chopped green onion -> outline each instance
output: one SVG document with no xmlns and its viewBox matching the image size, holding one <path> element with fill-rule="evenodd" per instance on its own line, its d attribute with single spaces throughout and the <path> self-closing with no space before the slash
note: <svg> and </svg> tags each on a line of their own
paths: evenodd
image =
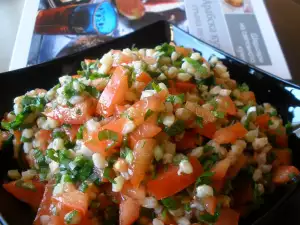
<svg viewBox="0 0 300 225">
<path fill-rule="evenodd" d="M 168 197 L 161 200 L 161 201 L 164 206 L 168 209 L 170 210 L 174 210 L 178 208 L 178 204 L 177 204 L 176 200 L 171 197 Z"/>
<path fill-rule="evenodd" d="M 147 120 L 153 113 L 154 112 L 150 109 L 148 109 L 144 117 L 144 120 Z"/>
<path fill-rule="evenodd" d="M 216 173 L 208 171 L 206 172 L 205 172 L 198 177 L 196 181 L 196 186 L 203 185 L 203 184 L 210 185 L 212 181 L 213 180 L 211 180 L 213 176 Z"/>
</svg>

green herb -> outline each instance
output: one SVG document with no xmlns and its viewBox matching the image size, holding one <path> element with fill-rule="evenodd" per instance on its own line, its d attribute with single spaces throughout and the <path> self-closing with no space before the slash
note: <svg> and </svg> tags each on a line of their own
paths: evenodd
<svg viewBox="0 0 300 225">
<path fill-rule="evenodd" d="M 165 207 L 162 212 L 162 218 L 165 219 L 166 219 L 166 218 L 168 214 L 168 211 Z"/>
<path fill-rule="evenodd" d="M 151 83 L 153 90 L 155 90 L 156 92 L 160 92 L 162 90 L 159 86 L 159 85 L 154 82 L 152 82 L 152 85 Z"/>
<path fill-rule="evenodd" d="M 173 66 L 178 67 L 176 68 L 181 68 L 182 64 L 183 64 L 182 60 L 175 60 L 177 61 L 173 61 Z"/>
<path fill-rule="evenodd" d="M 204 170 L 206 171 L 210 170 L 213 165 L 218 161 L 219 161 L 220 158 L 218 154 L 217 153 L 213 153 L 210 155 L 205 156 L 207 155 L 205 155 L 201 157 L 200 156 L 200 161 L 203 166 Z"/>
<path fill-rule="evenodd" d="M 76 179 L 82 181 L 83 181 L 87 180 L 90 175 L 92 174 L 94 165 L 93 166 L 93 162 L 90 160 L 86 160 L 85 164 L 79 169 L 77 174 L 76 175 Z"/>
<path fill-rule="evenodd" d="M 78 108 L 76 111 L 77 116 L 78 115 L 81 115 L 82 113 L 81 109 Z"/>
<path fill-rule="evenodd" d="M 21 138 L 21 142 L 25 142 L 23 143 L 28 142 L 32 142 L 32 138 L 27 138 L 23 136 Z"/>
<path fill-rule="evenodd" d="M 166 43 L 165 43 L 160 46 L 158 46 L 154 49 L 157 51 L 161 52 L 162 54 L 160 55 L 165 56 L 166 56 L 170 57 L 173 52 L 175 51 L 175 47 Z"/>
<path fill-rule="evenodd" d="M 210 185 L 212 181 L 213 180 L 211 180 L 213 176 L 216 173 L 208 171 L 206 172 L 205 172 L 200 176 L 197 178 L 196 182 L 196 186 L 203 185 L 203 184 Z"/>
<path fill-rule="evenodd" d="M 130 148 L 126 147 L 124 148 L 122 148 L 120 153 L 120 157 L 125 159 L 127 163 L 128 162 L 130 164 L 132 163 L 134 158 L 133 153 L 133 152 Z"/>
<path fill-rule="evenodd" d="M 220 111 L 212 111 L 212 114 L 217 118 L 221 118 L 221 119 L 225 117 L 225 113 Z"/>
<path fill-rule="evenodd" d="M 270 151 L 267 155 L 267 162 L 268 164 L 272 164 L 273 162 L 274 161 L 275 161 L 277 157 L 275 152 L 274 151 Z"/>
<path fill-rule="evenodd" d="M 66 104 L 69 108 L 73 108 L 75 106 L 68 101 L 66 103 Z"/>
<path fill-rule="evenodd" d="M 66 84 L 64 87 L 63 93 L 67 100 L 68 99 L 69 99 L 77 94 L 77 92 L 73 87 L 73 82 L 69 82 L 71 83 Z"/>
<path fill-rule="evenodd" d="M 35 186 L 32 182 L 33 181 L 27 181 L 19 180 L 15 182 L 16 187 L 17 187 L 25 189 L 36 192 L 37 190 Z"/>
<path fill-rule="evenodd" d="M 154 112 L 150 109 L 148 109 L 144 117 L 144 120 L 147 120 L 153 113 Z"/>
<path fill-rule="evenodd" d="M 66 224 L 74 224 L 74 221 L 73 221 L 76 216 L 78 215 L 78 211 L 76 210 L 74 210 L 68 213 L 64 216 L 64 220 Z"/>
<path fill-rule="evenodd" d="M 59 160 L 58 156 L 55 150 L 53 149 L 47 149 L 46 152 L 47 157 L 56 162 L 60 161 Z"/>
<path fill-rule="evenodd" d="M 218 106 L 218 103 L 214 97 L 213 99 L 211 99 L 208 103 L 213 106 L 214 110 L 216 110 Z"/>
<path fill-rule="evenodd" d="M 268 126 L 272 126 L 274 124 L 272 120 L 269 120 L 268 122 Z"/>
<path fill-rule="evenodd" d="M 275 108 L 271 113 L 270 111 L 270 116 L 277 116 L 277 110 Z"/>
<path fill-rule="evenodd" d="M 245 83 L 240 84 L 242 85 L 238 85 L 238 89 L 242 92 L 246 92 L 249 91 L 249 86 Z"/>
<path fill-rule="evenodd" d="M 198 85 L 199 86 L 204 85 L 209 86 L 216 85 L 216 81 L 215 76 L 210 76 L 207 78 L 203 79 L 199 81 L 198 80 L 196 81 Z"/>
<path fill-rule="evenodd" d="M 110 182 L 115 184 L 116 183 L 112 177 L 110 177 L 110 172 L 111 174 L 112 169 L 108 167 L 107 167 L 104 169 L 103 178 L 106 178 Z"/>
<path fill-rule="evenodd" d="M 285 125 L 286 131 L 286 133 L 289 135 L 292 133 L 293 129 L 291 122 L 289 122 Z"/>
<path fill-rule="evenodd" d="M 176 200 L 171 197 L 167 197 L 169 198 L 165 198 L 161 200 L 161 201 L 164 206 L 165 207 L 170 210 L 174 210 L 178 208 L 178 204 L 177 204 Z"/>
<path fill-rule="evenodd" d="M 93 73 L 89 76 L 90 81 L 91 80 L 93 80 L 101 78 L 107 78 L 110 76 L 107 74 Z"/>
<path fill-rule="evenodd" d="M 114 132 L 115 131 L 107 130 L 108 129 L 101 131 L 98 133 L 98 138 L 100 141 L 107 140 L 118 141 L 118 133 Z"/>
<path fill-rule="evenodd" d="M 246 114 L 248 110 L 251 106 L 252 105 L 250 105 L 245 105 L 247 106 L 243 106 L 242 109 Z"/>
<path fill-rule="evenodd" d="M 178 95 L 169 95 L 166 100 L 166 102 L 171 102 L 173 104 L 179 103 L 183 103 L 185 99 L 185 97 L 184 93 L 182 93 Z"/>
<path fill-rule="evenodd" d="M 184 204 L 184 210 L 188 212 L 192 211 L 191 210 L 191 207 L 189 203 L 185 203 L 187 204 Z"/>
<path fill-rule="evenodd" d="M 203 148 L 204 153 L 210 152 L 214 151 L 215 147 L 209 145 L 205 145 Z"/>
<path fill-rule="evenodd" d="M 10 123 L 9 122 L 1 121 L 1 127 L 6 130 L 10 130 Z"/>
<path fill-rule="evenodd" d="M 202 128 L 203 128 L 203 118 L 198 116 L 197 115 L 195 121 L 196 119 L 196 125 L 197 123 L 199 127 Z"/>
<path fill-rule="evenodd" d="M 193 66 L 200 75 L 206 77 L 208 74 L 207 68 L 203 66 L 201 62 L 196 60 L 190 59 L 192 58 L 185 57 L 184 60 Z"/>
<path fill-rule="evenodd" d="M 62 138 L 63 140 L 66 136 L 66 133 L 62 131 L 57 131 L 55 132 L 54 132 L 52 136 L 53 136 L 53 139 L 58 138 Z"/>
<path fill-rule="evenodd" d="M 164 131 L 170 136 L 175 136 L 182 133 L 185 129 L 185 122 L 181 120 L 178 120 L 174 122 L 172 126 L 168 127 L 165 127 Z"/>
<path fill-rule="evenodd" d="M 79 191 L 84 192 L 82 193 L 86 192 L 86 191 L 88 187 L 88 186 L 87 182 L 82 182 L 80 186 L 79 187 Z"/>
<path fill-rule="evenodd" d="M 85 91 L 89 93 L 92 97 L 98 98 L 100 93 L 99 92 L 95 87 L 91 86 L 86 86 L 85 89 Z"/>
<path fill-rule="evenodd" d="M 78 130 L 77 135 L 76 133 L 76 138 L 79 140 L 83 139 L 83 137 L 84 125 L 81 125 L 79 129 Z"/>
<path fill-rule="evenodd" d="M 46 159 L 42 152 L 40 150 L 36 149 L 34 149 L 33 152 L 33 154 L 35 161 L 39 166 L 40 167 L 47 167 L 48 165 L 46 161 Z"/>
<path fill-rule="evenodd" d="M 215 223 L 217 222 L 220 215 L 220 210 L 221 208 L 219 204 L 216 209 L 216 211 L 214 215 L 212 215 L 208 213 L 203 214 L 199 216 L 200 221 L 207 224 L 211 224 L 210 225 Z"/>
</svg>

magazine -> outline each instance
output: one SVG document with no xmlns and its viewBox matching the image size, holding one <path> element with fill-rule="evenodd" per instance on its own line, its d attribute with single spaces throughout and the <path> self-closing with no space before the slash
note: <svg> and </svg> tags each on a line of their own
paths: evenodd
<svg viewBox="0 0 300 225">
<path fill-rule="evenodd" d="M 27 29 L 25 34 L 19 31 L 10 67 L 12 69 L 41 63 L 56 58 L 71 54 L 132 32 L 137 29 L 159 20 L 164 19 L 174 24 L 192 35 L 249 63 L 255 65 L 284 79 L 290 79 L 291 75 L 265 7 L 263 1 L 251 0 L 111 0 L 28 0 L 32 6 L 27 8 L 32 10 L 36 7 L 32 30 Z M 19 43 L 24 40 L 24 36 L 31 41 L 25 45 L 28 49 Z M 34 1 L 39 6 L 32 7 Z"/>
</svg>

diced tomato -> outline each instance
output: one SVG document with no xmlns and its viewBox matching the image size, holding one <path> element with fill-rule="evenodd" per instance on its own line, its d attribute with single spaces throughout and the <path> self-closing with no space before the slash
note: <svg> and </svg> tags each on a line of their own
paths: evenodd
<svg viewBox="0 0 300 225">
<path fill-rule="evenodd" d="M 283 148 L 287 148 L 288 146 L 288 135 L 286 133 L 286 128 L 282 126 L 280 126 L 275 130 L 268 130 L 268 133 L 271 135 L 275 136 L 275 142 L 277 143 L 275 143 L 278 147 Z"/>
<path fill-rule="evenodd" d="M 184 174 L 178 175 L 178 166 L 170 165 L 169 165 L 167 170 L 165 171 L 160 171 L 158 174 L 156 179 L 152 180 L 150 180 L 147 184 L 147 189 L 149 193 L 156 197 L 156 199 L 160 200 L 167 197 L 171 196 L 181 191 L 190 185 L 194 183 L 199 176 L 203 173 L 203 169 L 197 158 L 193 157 L 190 157 L 189 160 L 192 165 L 193 169 L 193 173 L 189 174 Z"/>
<path fill-rule="evenodd" d="M 175 46 L 175 51 L 185 57 L 189 56 L 192 52 L 192 49 L 188 48 L 181 47 L 179 46 Z"/>
<path fill-rule="evenodd" d="M 22 134 L 21 131 L 17 130 L 14 130 L 13 132 L 15 140 L 16 140 L 16 145 L 20 145 L 21 143 L 21 138 Z"/>
<path fill-rule="evenodd" d="M 282 165 L 286 166 L 291 165 L 292 161 L 292 154 L 290 150 L 288 149 L 273 149 L 271 153 L 275 154 L 276 158 L 273 162 L 272 165 L 273 167 L 282 166 Z"/>
<path fill-rule="evenodd" d="M 52 197 L 53 201 L 56 202 L 61 203 L 64 207 L 69 209 L 70 211 L 72 210 L 76 210 L 80 212 L 81 212 L 82 215 L 85 215 L 87 213 L 88 207 L 88 197 L 85 193 L 75 190 L 76 191 L 67 192 L 60 194 L 62 195 L 57 195 Z"/>
<path fill-rule="evenodd" d="M 220 215 L 217 222 L 216 221 L 215 225 L 238 225 L 239 219 L 239 214 L 235 211 L 229 208 L 224 208 L 222 209 L 221 210 Z"/>
<path fill-rule="evenodd" d="M 178 142 L 176 142 L 176 148 L 179 150 L 183 150 L 192 149 L 196 147 L 197 139 L 197 134 L 195 132 L 191 131 L 185 131 L 183 138 Z"/>
<path fill-rule="evenodd" d="M 243 138 L 247 133 L 248 132 L 240 122 L 238 122 L 233 125 L 229 126 L 225 128 L 222 128 L 216 131 L 213 137 L 213 138 L 217 143 L 222 144 L 233 143 L 238 139 Z"/>
<path fill-rule="evenodd" d="M 203 136 L 204 136 L 208 138 L 212 139 L 216 131 L 216 124 L 214 123 L 207 123 L 203 125 L 203 128 L 200 128 L 199 125 L 196 129 L 195 127 L 196 132 Z"/>
<path fill-rule="evenodd" d="M 137 188 L 133 187 L 133 186 L 130 181 L 126 181 L 123 186 L 121 192 L 122 195 L 128 196 L 133 199 L 137 201 L 141 204 L 142 204 L 146 196 L 146 192 L 145 187 L 141 185 Z"/>
<path fill-rule="evenodd" d="M 194 84 L 190 82 L 181 82 L 177 81 L 175 84 L 175 86 L 176 90 L 180 92 L 180 93 L 184 93 L 195 90 L 197 88 L 196 84 Z"/>
<path fill-rule="evenodd" d="M 35 138 L 39 141 L 40 145 L 39 149 L 43 151 L 45 151 L 46 150 L 51 139 L 51 131 L 49 130 L 44 130 L 42 129 L 38 131 L 35 136 L 37 137 Z"/>
<path fill-rule="evenodd" d="M 283 184 L 288 182 L 291 181 L 291 177 L 295 176 L 299 176 L 300 172 L 299 171 L 296 167 L 292 166 L 280 166 L 273 171 L 273 176 L 272 181 L 276 184 Z"/>
<path fill-rule="evenodd" d="M 139 140 L 143 139 L 152 138 L 158 134 L 162 129 L 158 126 L 154 124 L 146 122 L 145 122 L 135 129 L 129 136 L 129 145 L 131 149 L 133 149 L 135 145 Z"/>
<path fill-rule="evenodd" d="M 229 169 L 227 175 L 228 178 L 232 178 L 236 177 L 242 168 L 245 167 L 245 166 L 247 162 L 247 157 L 243 154 L 241 154 L 236 161 Z"/>
<path fill-rule="evenodd" d="M 256 103 L 256 100 L 254 92 L 250 91 L 245 91 L 247 92 L 241 92 L 240 95 L 239 100 L 240 100 L 245 104 L 249 104 L 250 102 L 255 103 Z"/>
<path fill-rule="evenodd" d="M 217 97 L 218 106 L 218 110 L 222 112 L 226 113 L 230 115 L 236 115 L 237 110 L 235 105 L 231 98 L 228 96 L 221 96 Z"/>
<path fill-rule="evenodd" d="M 256 117 L 256 124 L 262 129 L 266 129 L 264 130 L 268 129 L 268 123 L 270 119 L 270 116 L 267 114 L 263 114 Z"/>
<path fill-rule="evenodd" d="M 197 106 L 195 111 L 196 115 L 203 118 L 203 122 L 204 124 L 209 123 L 215 122 L 216 121 L 216 117 L 213 115 L 211 111 L 203 107 L 199 106 Z"/>
<path fill-rule="evenodd" d="M 49 108 L 45 110 L 45 115 L 53 119 L 58 121 L 63 124 L 82 124 L 86 122 L 88 120 L 94 115 L 96 107 L 95 101 L 93 98 L 89 98 L 84 101 L 74 105 L 73 107 L 63 106 L 59 105 L 54 109 L 53 110 Z"/>
<path fill-rule="evenodd" d="M 139 203 L 135 200 L 129 197 L 128 197 L 120 203 L 120 225 L 132 225 L 139 217 L 140 211 L 140 207 Z"/>
<path fill-rule="evenodd" d="M 82 77 L 83 76 L 76 74 L 78 75 L 72 75 L 73 80 L 74 79 L 78 79 Z"/>
<path fill-rule="evenodd" d="M 211 170 L 211 171 L 215 173 L 214 174 L 212 178 L 214 180 L 223 180 L 225 177 L 230 166 L 230 159 L 228 158 L 226 158 L 222 160 L 217 162 L 213 167 Z"/>
<path fill-rule="evenodd" d="M 45 187 L 45 189 L 42 200 L 41 201 L 37 214 L 33 223 L 35 225 L 42 225 L 40 219 L 41 216 L 44 215 L 50 215 L 50 210 L 51 200 L 53 189 L 53 184 L 47 184 Z"/>
<path fill-rule="evenodd" d="M 14 181 L 4 184 L 3 183 L 3 188 L 8 192 L 21 201 L 22 201 L 28 204 L 33 208 L 37 210 L 43 197 L 43 194 L 45 189 L 45 185 L 42 183 L 38 181 L 24 181 L 18 180 L 20 181 Z M 30 184 L 32 186 L 32 190 L 31 188 L 26 188 L 26 183 Z M 24 182 L 19 185 L 18 186 L 18 182 Z"/>
<path fill-rule="evenodd" d="M 179 93 L 176 88 L 175 83 L 176 82 L 172 80 L 168 80 L 169 88 L 168 89 L 169 93 L 173 95 L 177 95 Z"/>
<path fill-rule="evenodd" d="M 217 204 L 217 198 L 214 196 L 207 196 L 209 197 L 204 197 L 202 201 L 203 204 L 205 209 L 209 214 L 214 215 L 216 210 Z"/>
<path fill-rule="evenodd" d="M 123 113 L 127 108 L 125 105 L 116 105 L 115 107 L 115 111 L 116 115 L 119 115 Z"/>
<path fill-rule="evenodd" d="M 124 67 L 121 66 L 117 67 L 112 76 L 109 82 L 100 96 L 96 111 L 97 113 L 106 117 L 107 117 L 111 116 L 114 112 L 115 108 L 115 105 L 119 104 L 123 104 L 125 99 L 125 94 L 128 90 L 128 75 L 127 77 L 128 70 Z"/>
<path fill-rule="evenodd" d="M 152 77 L 146 72 L 142 71 L 142 72 L 136 75 L 136 80 L 140 82 L 143 82 L 145 84 L 145 88 L 152 80 Z"/>
<path fill-rule="evenodd" d="M 90 149 L 95 152 L 99 152 L 105 156 L 108 156 L 112 154 L 116 151 L 115 148 L 117 148 L 121 144 L 123 136 L 122 131 L 124 127 L 128 120 L 125 118 L 119 118 L 121 119 L 114 120 L 103 126 L 98 130 L 94 132 L 91 134 L 87 135 L 85 142 L 86 147 Z M 110 140 L 102 140 L 100 141 L 98 137 L 99 132 L 105 130 L 109 130 L 117 133 L 118 135 L 118 141 L 117 141 L 113 144 L 114 141 Z"/>
<path fill-rule="evenodd" d="M 80 126 L 81 125 L 70 125 L 70 127 L 64 127 L 65 132 L 69 138 L 70 141 L 74 141 L 78 132 L 78 130 Z"/>
<path fill-rule="evenodd" d="M 132 174 L 131 181 L 132 185 L 136 188 L 139 187 L 139 186 L 151 164 L 154 154 L 154 148 L 156 145 L 156 140 L 152 139 L 142 139 L 144 140 L 139 140 L 136 144 L 133 152 L 134 158 L 132 166 Z"/>
</svg>

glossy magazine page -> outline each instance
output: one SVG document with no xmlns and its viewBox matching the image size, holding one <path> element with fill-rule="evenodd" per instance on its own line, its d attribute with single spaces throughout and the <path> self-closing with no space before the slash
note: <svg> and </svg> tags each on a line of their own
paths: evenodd
<svg viewBox="0 0 300 225">
<path fill-rule="evenodd" d="M 110 1 L 106 0 L 40 0 L 27 60 L 27 65 L 32 65 L 77 52 L 83 49 L 103 43 L 111 39 L 124 35 L 158 20 L 164 19 L 174 24 L 198 38 L 245 61 L 285 79 L 291 79 L 290 73 L 263 1 L 251 0 L 114 0 Z"/>
</svg>

